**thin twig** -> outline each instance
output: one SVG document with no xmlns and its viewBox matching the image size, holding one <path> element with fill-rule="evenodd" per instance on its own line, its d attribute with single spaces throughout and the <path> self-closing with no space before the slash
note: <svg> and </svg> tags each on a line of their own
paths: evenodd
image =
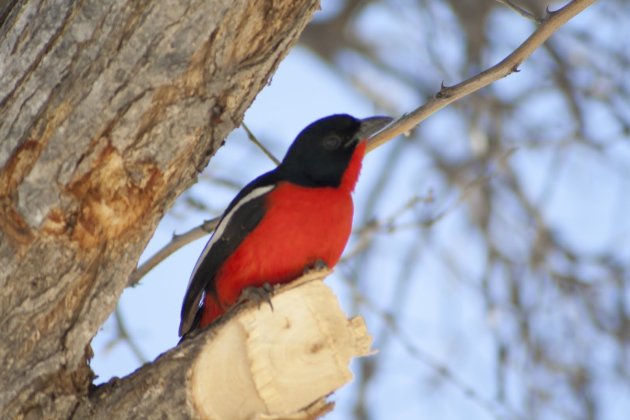
<svg viewBox="0 0 630 420">
<path fill-rule="evenodd" d="M 419 346 L 406 334 L 397 322 L 394 314 L 382 309 L 372 301 L 368 299 L 356 289 L 355 283 L 348 282 L 353 292 L 357 297 L 361 304 L 381 319 L 388 328 L 392 335 L 410 356 L 427 366 L 440 377 L 485 410 L 495 418 L 499 418 L 522 419 L 523 417 L 507 405 L 490 399 L 478 392 L 474 385 L 471 385 L 464 380 L 445 363 L 441 361 Z"/>
<path fill-rule="evenodd" d="M 548 11 L 548 15 L 535 32 L 515 50 L 499 63 L 467 80 L 451 87 L 443 86 L 437 94 L 425 104 L 408 114 L 404 115 L 382 131 L 378 133 L 369 140 L 367 151 L 371 151 L 395 137 L 408 132 L 418 125 L 429 116 L 461 98 L 475 92 L 512 73 L 518 71 L 518 66 L 526 59 L 566 22 L 594 3 L 597 0 L 574 0 L 555 12 Z"/>
<path fill-rule="evenodd" d="M 140 364 L 144 364 L 148 361 L 140 348 L 129 333 L 128 329 L 126 325 L 120 309 L 120 305 L 118 305 L 115 310 L 114 313 L 118 334 L 117 338 L 115 340 L 125 341 L 129 347 L 131 351 L 137 359 Z"/>
<path fill-rule="evenodd" d="M 181 234 L 174 234 L 171 241 L 134 270 L 130 276 L 127 287 L 136 285 L 146 274 L 161 262 L 180 248 L 191 242 L 204 236 L 212 232 L 215 228 L 219 220 L 219 217 L 206 221 L 201 225 Z"/>
<path fill-rule="evenodd" d="M 256 146 L 260 148 L 265 155 L 277 165 L 280 165 L 280 161 L 258 140 L 252 132 L 247 126 L 244 122 L 242 122 L 242 126 L 244 130 L 245 130 L 250 141 L 252 141 Z"/>
</svg>

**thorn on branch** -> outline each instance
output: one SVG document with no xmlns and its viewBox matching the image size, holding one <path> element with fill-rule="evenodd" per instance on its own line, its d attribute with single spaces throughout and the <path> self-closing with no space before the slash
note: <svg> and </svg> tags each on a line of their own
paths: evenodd
<svg viewBox="0 0 630 420">
<path fill-rule="evenodd" d="M 545 9 L 545 15 L 544 17 L 540 19 L 540 23 L 542 23 L 549 20 L 553 15 L 557 13 L 557 11 L 555 11 L 551 10 L 549 5 L 547 5 Z"/>
<path fill-rule="evenodd" d="M 452 87 L 446 85 L 443 80 L 441 83 L 440 90 L 435 96 L 436 99 L 445 99 L 450 97 L 452 95 L 448 92 L 450 91 Z"/>
</svg>

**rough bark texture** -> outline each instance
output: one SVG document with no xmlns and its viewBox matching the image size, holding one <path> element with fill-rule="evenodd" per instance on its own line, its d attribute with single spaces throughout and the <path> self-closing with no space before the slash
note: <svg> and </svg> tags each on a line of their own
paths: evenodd
<svg viewBox="0 0 630 420">
<path fill-rule="evenodd" d="M 240 123 L 243 114 L 300 33 L 318 4 L 316 0 L 249 1 L 245 0 L 89 1 L 29 1 L 6 3 L 0 9 L 0 337 L 0 410 L 4 417 L 68 418 L 87 394 L 92 374 L 86 362 L 90 339 L 114 308 L 131 272 L 156 225 L 175 197 L 190 185 L 229 132 Z"/>
<path fill-rule="evenodd" d="M 349 364 L 352 358 L 369 354 L 371 341 L 362 318 L 347 319 L 333 293 L 322 281 L 327 272 L 313 272 L 282 288 L 273 296 L 273 312 L 267 304 L 260 305 L 251 304 L 236 313 L 233 317 L 186 341 L 176 348 L 160 356 L 154 363 L 146 365 L 124 380 L 113 380 L 101 386 L 84 401 L 75 413 L 75 418 L 103 419 L 114 418 L 157 418 L 174 416 L 169 407 L 177 406 L 174 417 L 182 418 L 235 419 L 304 419 L 313 418 L 327 409 L 326 397 L 351 379 Z"/>
</svg>

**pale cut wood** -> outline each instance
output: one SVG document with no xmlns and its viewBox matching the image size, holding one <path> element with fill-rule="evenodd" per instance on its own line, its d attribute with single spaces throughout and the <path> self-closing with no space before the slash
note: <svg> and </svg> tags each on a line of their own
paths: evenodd
<svg viewBox="0 0 630 420">
<path fill-rule="evenodd" d="M 122 380 L 115 378 L 95 390 L 79 407 L 72 417 L 77 419 L 148 418 L 257 419 L 315 419 L 333 408 L 326 398 L 353 378 L 348 367 L 352 358 L 371 354 L 371 340 L 363 320 L 359 317 L 347 319 L 331 289 L 322 282 L 329 271 L 311 272 L 291 283 L 278 289 L 272 298 L 273 310 L 265 303 L 259 307 L 249 302 L 221 323 L 197 334 Z"/>
<path fill-rule="evenodd" d="M 194 405 L 202 417 L 211 419 L 248 418 L 278 419 L 283 418 L 310 418 L 308 409 L 312 404 L 321 405 L 321 399 L 353 379 L 348 365 L 353 358 L 370 354 L 371 341 L 363 319 L 359 317 L 347 319 L 331 289 L 322 282 L 326 272 L 316 272 L 305 276 L 296 283 L 279 290 L 273 299 L 273 310 L 266 304 L 244 310 L 218 329 L 213 340 L 207 342 L 192 368 L 190 388 Z"/>
</svg>

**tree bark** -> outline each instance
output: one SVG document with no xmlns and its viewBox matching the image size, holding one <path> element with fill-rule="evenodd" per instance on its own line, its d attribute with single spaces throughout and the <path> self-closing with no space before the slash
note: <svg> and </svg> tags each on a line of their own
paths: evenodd
<svg viewBox="0 0 630 420">
<path fill-rule="evenodd" d="M 69 418 L 87 397 L 93 375 L 87 363 L 90 340 L 114 308 L 130 274 L 162 215 L 182 191 L 190 186 L 227 135 L 241 120 L 244 112 L 296 40 L 319 3 L 315 0 L 221 0 L 109 1 L 33 0 L 5 3 L 0 9 L 0 341 L 0 410 L 5 418 Z"/>
</svg>

